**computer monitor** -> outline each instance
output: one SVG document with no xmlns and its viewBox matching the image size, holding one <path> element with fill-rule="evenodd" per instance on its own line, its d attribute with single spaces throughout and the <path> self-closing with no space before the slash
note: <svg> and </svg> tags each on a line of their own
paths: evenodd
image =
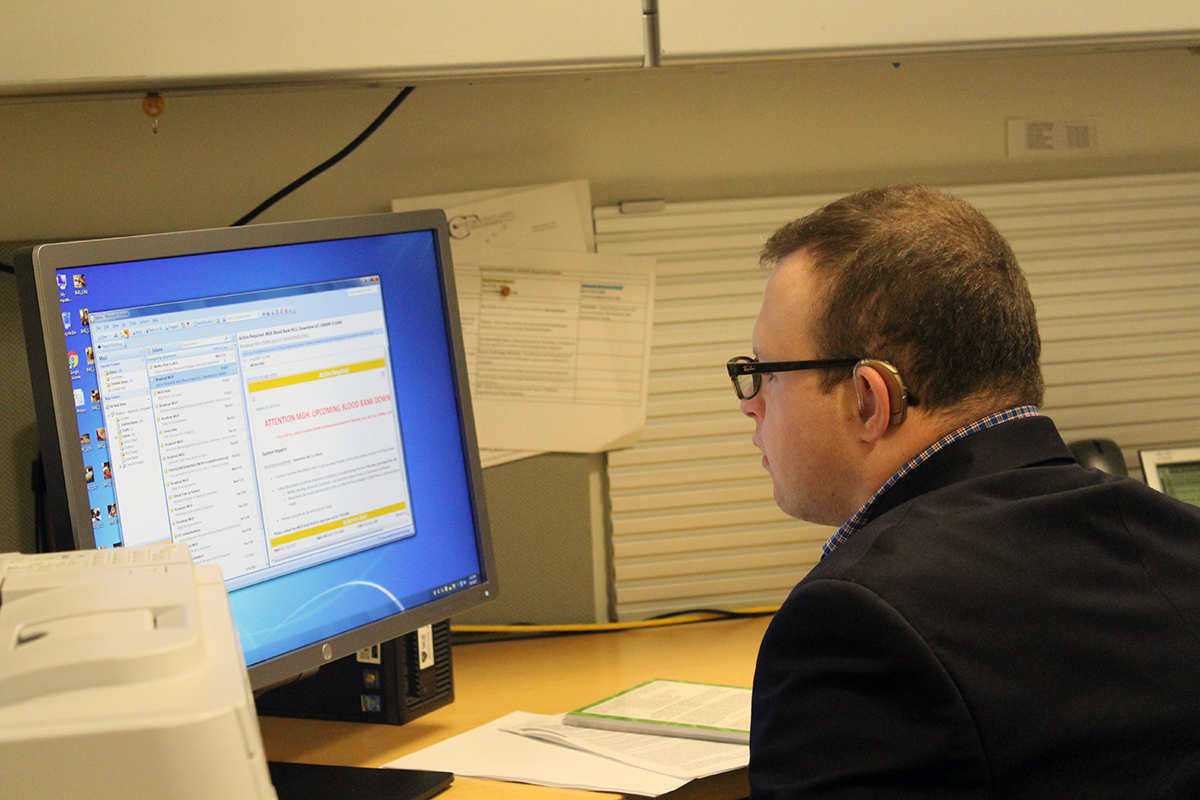
<svg viewBox="0 0 1200 800">
<path fill-rule="evenodd" d="M 1200 447 L 1138 451 L 1147 485 L 1183 501 L 1200 506 Z"/>
<path fill-rule="evenodd" d="M 444 214 L 432 210 L 41 245 L 18 255 L 18 276 L 53 528 L 71 533 L 75 548 L 130 546 L 169 539 L 188 544 L 196 562 L 221 565 L 253 687 L 259 690 L 475 606 L 497 594 Z"/>
</svg>

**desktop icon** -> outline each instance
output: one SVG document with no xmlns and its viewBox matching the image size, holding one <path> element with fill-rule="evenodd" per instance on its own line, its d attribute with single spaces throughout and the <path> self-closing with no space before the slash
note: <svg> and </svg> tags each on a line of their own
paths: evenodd
<svg viewBox="0 0 1200 800">
<path fill-rule="evenodd" d="M 65 291 L 67 288 L 67 276 L 64 274 L 56 274 L 57 284 L 60 291 Z"/>
<path fill-rule="evenodd" d="M 80 321 L 81 327 L 85 328 L 89 327 L 89 309 L 80 309 Z"/>
<path fill-rule="evenodd" d="M 71 328 L 72 316 L 71 312 L 62 312 L 63 321 L 65 330 L 69 330 Z"/>
<path fill-rule="evenodd" d="M 69 351 L 68 356 L 68 360 L 70 369 L 75 369 L 79 364 L 79 359 L 77 353 L 73 351 Z"/>
<path fill-rule="evenodd" d="M 75 289 L 81 289 L 86 288 L 86 279 L 85 275 L 81 274 L 74 274 L 73 277 L 73 284 Z"/>
<path fill-rule="evenodd" d="M 85 406 L 86 402 L 84 391 L 82 389 L 76 388 L 74 391 L 75 404 L 77 408 Z"/>
</svg>

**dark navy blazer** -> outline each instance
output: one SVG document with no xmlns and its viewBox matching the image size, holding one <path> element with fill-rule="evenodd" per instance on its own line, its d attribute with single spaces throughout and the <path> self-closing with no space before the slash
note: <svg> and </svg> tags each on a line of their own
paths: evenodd
<svg viewBox="0 0 1200 800">
<path fill-rule="evenodd" d="M 1048 417 L 1008 421 L 948 446 L 898 482 L 876 505 L 870 522 L 815 567 L 793 590 L 764 636 L 755 674 L 749 775 L 754 798 L 1200 798 L 1200 508 L 1175 501 L 1138 483 L 1078 466 Z"/>
</svg>

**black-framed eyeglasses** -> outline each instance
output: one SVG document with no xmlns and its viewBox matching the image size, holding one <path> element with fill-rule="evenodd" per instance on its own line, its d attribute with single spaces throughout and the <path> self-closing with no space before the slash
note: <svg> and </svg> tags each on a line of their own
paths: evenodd
<svg viewBox="0 0 1200 800">
<path fill-rule="evenodd" d="M 755 357 L 741 356 L 730 359 L 727 363 L 727 369 L 739 399 L 746 400 L 753 398 L 761 389 L 762 374 L 777 372 L 851 367 L 859 362 L 861 358 L 844 358 L 800 361 L 760 362 Z"/>
</svg>

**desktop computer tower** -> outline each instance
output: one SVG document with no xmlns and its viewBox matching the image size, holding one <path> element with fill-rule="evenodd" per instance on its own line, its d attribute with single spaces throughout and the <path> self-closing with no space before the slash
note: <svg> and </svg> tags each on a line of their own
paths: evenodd
<svg viewBox="0 0 1200 800">
<path fill-rule="evenodd" d="M 258 714 L 265 716 L 296 717 L 399 725 L 450 703 L 454 700 L 449 619 L 327 664 L 310 677 L 272 689 L 256 698 Z"/>
</svg>

